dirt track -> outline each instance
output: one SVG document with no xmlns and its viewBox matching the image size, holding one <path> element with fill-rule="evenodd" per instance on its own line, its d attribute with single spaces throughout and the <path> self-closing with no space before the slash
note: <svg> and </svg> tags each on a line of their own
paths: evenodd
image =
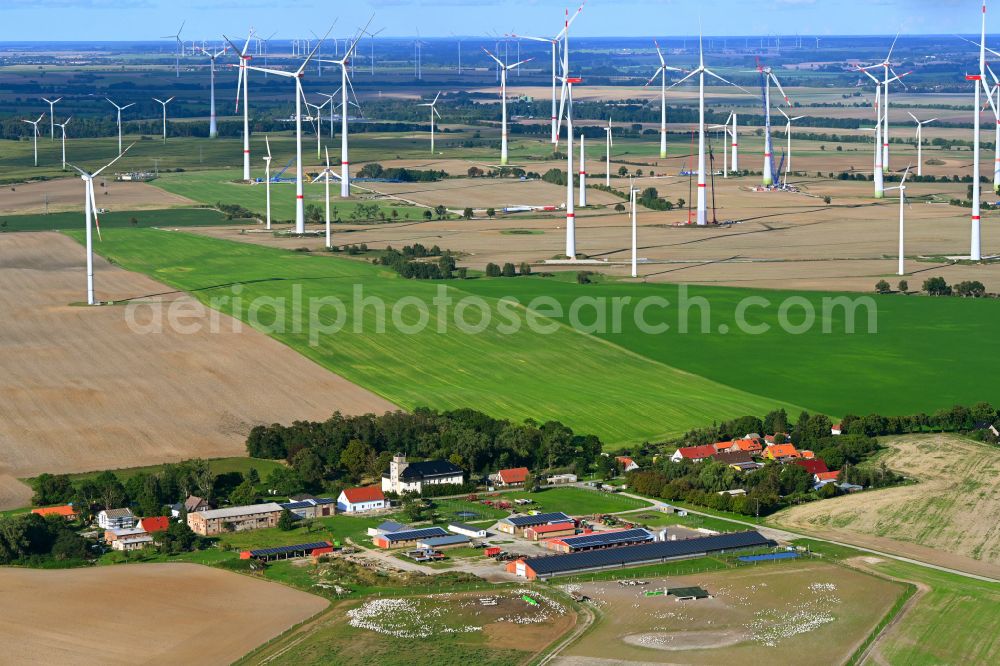
<svg viewBox="0 0 1000 666">
<path fill-rule="evenodd" d="M 137 564 L 121 566 L 49 571 L 21 569 L 0 569 L 0 588 L 9 611 L 0 625 L 0 641 L 4 646 L 3 663 L 118 664 L 228 664 L 284 630 L 322 610 L 328 604 L 324 599 L 283 586 L 212 568 L 186 564 Z"/>
<path fill-rule="evenodd" d="M 915 438 L 901 438 L 888 441 L 893 450 L 884 460 L 890 468 L 918 479 L 918 484 L 858 494 L 797 506 L 777 514 L 774 521 L 789 528 L 818 533 L 825 537 L 898 553 L 942 565 L 995 577 L 1000 576 L 1000 530 L 996 518 L 1000 505 L 1000 464 L 984 446 L 953 436 L 937 435 Z"/>
<path fill-rule="evenodd" d="M 126 323 L 124 306 L 87 307 L 68 305 L 85 299 L 84 252 L 79 244 L 56 232 L 0 235 L 0 313 L 0 451 L 0 509 L 24 504 L 26 490 L 10 477 L 28 477 L 43 472 L 75 472 L 143 465 L 194 457 L 242 455 L 246 433 L 254 424 L 325 418 L 338 409 L 346 413 L 382 412 L 396 408 L 391 403 L 331 373 L 274 340 L 245 326 L 237 334 L 229 317 L 221 317 L 218 334 L 205 330 L 185 336 L 168 328 L 161 334 L 134 334 Z M 116 268 L 97 258 L 95 282 L 100 300 L 166 293 L 152 300 L 194 300 L 146 277 Z"/>
</svg>

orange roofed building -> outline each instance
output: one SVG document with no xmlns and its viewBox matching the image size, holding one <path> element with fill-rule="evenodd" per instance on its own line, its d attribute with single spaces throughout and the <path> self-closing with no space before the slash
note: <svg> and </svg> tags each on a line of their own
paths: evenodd
<svg viewBox="0 0 1000 666">
<path fill-rule="evenodd" d="M 765 458 L 777 461 L 795 459 L 801 457 L 794 444 L 774 444 L 765 448 L 763 455 Z"/>
<path fill-rule="evenodd" d="M 497 474 L 496 481 L 497 485 L 502 486 L 523 485 L 527 479 L 530 470 L 526 467 L 513 468 L 500 470 Z"/>
<path fill-rule="evenodd" d="M 64 517 L 66 520 L 71 521 L 76 520 L 78 516 L 72 505 L 61 505 L 63 506 L 46 507 L 33 509 L 30 513 L 46 516 L 55 515 Z"/>
</svg>

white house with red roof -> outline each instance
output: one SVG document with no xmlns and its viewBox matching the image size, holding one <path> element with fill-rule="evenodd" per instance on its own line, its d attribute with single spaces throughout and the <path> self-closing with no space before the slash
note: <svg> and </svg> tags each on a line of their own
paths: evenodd
<svg viewBox="0 0 1000 666">
<path fill-rule="evenodd" d="M 626 456 L 616 456 L 615 459 L 617 462 L 621 463 L 625 472 L 633 471 L 634 470 L 639 469 L 639 465 L 630 457 Z"/>
<path fill-rule="evenodd" d="M 526 482 L 529 472 L 528 467 L 520 467 L 500 470 L 496 475 L 495 480 L 496 485 L 502 487 L 507 486 L 522 485 Z"/>
<path fill-rule="evenodd" d="M 704 459 L 711 458 L 717 451 L 713 444 L 704 445 L 689 447 L 680 447 L 671 457 L 672 462 L 680 462 L 683 460 L 689 460 L 693 462 L 699 462 Z"/>
<path fill-rule="evenodd" d="M 388 506 L 381 488 L 375 486 L 352 488 L 343 490 L 337 500 L 337 511 L 345 513 L 359 513 L 384 509 Z"/>
</svg>

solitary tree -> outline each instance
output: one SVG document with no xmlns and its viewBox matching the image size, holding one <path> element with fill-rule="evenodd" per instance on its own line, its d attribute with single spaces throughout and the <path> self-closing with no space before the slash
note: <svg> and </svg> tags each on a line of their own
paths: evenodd
<svg viewBox="0 0 1000 666">
<path fill-rule="evenodd" d="M 473 217 L 473 209 L 470 207 L 466 207 L 463 212 L 463 215 L 464 219 L 469 220 Z"/>
<path fill-rule="evenodd" d="M 433 217 L 433 212 L 429 209 L 425 209 L 423 213 L 423 216 L 425 220 L 430 221 Z"/>
<path fill-rule="evenodd" d="M 626 208 L 624 204 L 619 202 L 615 205 L 614 210 L 617 212 L 622 213 L 626 211 Z"/>
<path fill-rule="evenodd" d="M 493 219 L 496 213 L 495 209 L 491 207 L 487 208 L 486 212 L 487 216 L 491 219 Z"/>
</svg>

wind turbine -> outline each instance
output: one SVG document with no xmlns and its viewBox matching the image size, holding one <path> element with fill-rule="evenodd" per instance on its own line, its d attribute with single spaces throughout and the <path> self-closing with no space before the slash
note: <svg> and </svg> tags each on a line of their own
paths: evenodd
<svg viewBox="0 0 1000 666">
<path fill-rule="evenodd" d="M 62 131 L 62 170 L 65 171 L 66 169 L 66 153 L 65 149 L 66 139 L 66 125 L 68 125 L 72 117 L 68 117 L 63 123 L 56 123 L 56 126 L 60 127 Z"/>
<path fill-rule="evenodd" d="M 355 39 L 345 51 L 342 59 L 324 62 L 340 65 L 342 77 L 340 93 L 341 93 L 341 118 L 342 122 L 341 133 L 341 198 L 350 198 L 350 171 L 348 134 L 349 130 L 349 91 L 353 93 L 353 86 L 348 75 L 348 67 L 353 53 L 361 39 L 364 35 L 375 15 L 373 15 L 365 26 L 358 33 Z"/>
<path fill-rule="evenodd" d="M 46 98 L 41 98 L 50 105 L 50 141 L 54 139 L 54 105 L 63 99 L 61 97 L 54 100 L 50 100 Z"/>
<path fill-rule="evenodd" d="M 568 29 L 582 11 L 584 5 L 583 3 L 571 17 L 567 14 L 563 29 L 554 38 L 548 38 L 519 35 L 512 35 L 515 37 L 551 44 L 552 58 L 551 114 L 551 141 L 553 145 L 558 145 L 558 136 L 557 101 L 556 84 L 560 79 L 557 67 L 557 55 L 560 43 L 568 34 Z M 569 60 L 564 59 L 564 72 Z"/>
<path fill-rule="evenodd" d="M 902 78 L 896 75 L 892 69 L 891 56 L 899 36 L 898 32 L 891 45 L 887 56 L 885 60 L 874 65 L 858 69 L 864 72 L 878 84 L 878 80 L 867 71 L 871 69 L 883 68 L 884 72 L 882 84 L 884 89 L 882 98 L 883 116 L 882 149 L 883 153 L 882 160 L 883 169 L 888 172 L 890 168 L 889 159 L 889 123 L 888 119 L 889 101 L 889 84 Z M 984 14 L 985 12 L 985 0 L 984 1 Z M 894 77 L 891 81 L 890 76 Z"/>
<path fill-rule="evenodd" d="M 328 248 L 332 247 L 331 229 L 330 198 L 330 182 L 331 178 L 340 179 L 339 175 L 331 170 L 328 149 L 326 149 L 326 167 L 312 182 L 314 183 L 323 178 L 325 183 L 325 231 L 326 237 L 325 246 Z"/>
<path fill-rule="evenodd" d="M 917 119 L 912 113 L 908 113 L 917 125 L 916 133 L 917 151 L 917 157 L 918 161 L 917 174 L 918 177 L 922 176 L 922 127 L 927 124 L 934 122 L 939 119 L 935 118 L 924 121 Z M 1000 167 L 1000 144 L 997 147 L 998 152 L 996 162 Z M 997 127 L 997 133 L 999 139 L 1000 137 L 1000 120 L 998 120 Z M 995 188 L 997 186 L 995 173 Z"/>
<path fill-rule="evenodd" d="M 117 110 L 118 145 L 120 155 L 122 152 L 122 124 L 121 115 L 122 111 L 134 105 L 134 103 L 131 103 L 124 106 L 120 106 L 108 98 L 105 99 L 114 106 Z"/>
<path fill-rule="evenodd" d="M 1000 101 L 1000 80 L 989 66 L 985 68 L 994 81 L 994 86 L 988 93 L 992 101 L 993 92 L 997 92 L 997 102 L 993 102 L 994 113 L 996 122 L 995 129 L 995 154 L 993 184 L 994 192 L 1000 194 L 1000 112 L 997 111 Z M 994 54 L 991 49 L 986 49 Z"/>
<path fill-rule="evenodd" d="M 435 106 L 441 94 L 439 91 L 431 103 L 426 103 L 418 104 L 418 106 L 429 107 L 431 112 L 430 115 L 430 128 L 431 150 L 432 155 L 434 155 L 435 127 L 435 114 L 440 119 L 440 115 Z"/>
<path fill-rule="evenodd" d="M 307 109 L 314 109 L 315 113 L 314 118 L 317 142 L 317 159 L 322 159 L 320 142 L 322 118 L 320 112 L 327 104 L 330 104 L 332 109 L 332 98 L 328 98 L 326 101 L 318 105 L 309 103 L 308 101 L 305 102 Z"/>
<path fill-rule="evenodd" d="M 224 46 L 220 51 L 212 51 L 201 48 L 202 53 L 210 58 L 210 127 L 209 132 L 210 138 L 216 138 L 218 134 L 216 113 L 215 86 L 216 59 L 226 53 L 228 47 Z"/>
<path fill-rule="evenodd" d="M 873 178 L 874 187 L 875 191 L 874 195 L 876 199 L 881 199 L 884 195 L 884 172 L 882 166 L 882 154 L 881 145 L 882 133 L 881 86 L 877 86 L 874 107 L 876 111 L 876 123 L 874 128 L 862 128 L 863 131 L 873 131 L 875 134 L 874 155 Z"/>
<path fill-rule="evenodd" d="M 613 144 L 612 129 L 611 118 L 609 117 L 608 125 L 605 129 L 606 135 L 606 172 L 605 185 L 610 188 L 610 176 L 611 172 L 610 165 L 610 155 Z"/>
<path fill-rule="evenodd" d="M 737 128 L 738 119 L 735 111 L 731 113 L 732 128 L 731 131 L 731 147 L 732 151 L 731 162 L 731 170 L 735 173 L 739 171 L 738 166 L 738 126 Z"/>
<path fill-rule="evenodd" d="M 87 297 L 87 305 L 95 305 L 93 274 L 93 247 L 91 217 L 92 213 L 97 225 L 98 236 L 100 237 L 99 224 L 93 186 L 93 179 L 123 156 L 134 144 L 132 144 L 110 162 L 103 167 L 92 173 L 88 173 L 73 165 L 69 165 L 80 174 L 85 183 L 85 209 L 86 229 L 85 233 L 86 249 Z"/>
<path fill-rule="evenodd" d="M 163 39 L 174 39 L 178 46 L 178 52 L 175 56 L 175 72 L 177 77 L 179 77 L 179 58 L 183 53 L 184 46 L 180 36 L 186 22 L 185 18 L 176 34 L 160 37 Z"/>
<path fill-rule="evenodd" d="M 631 277 L 634 278 L 638 277 L 637 272 L 637 197 L 639 190 L 634 186 L 634 181 L 630 178 L 630 194 L 631 216 L 631 246 L 632 250 L 631 257 Z"/>
<path fill-rule="evenodd" d="M 789 117 L 779 106 L 778 111 L 784 116 L 786 120 L 787 155 L 785 162 L 785 174 L 791 173 L 792 150 L 791 149 L 791 132 L 792 122 L 806 117 L 804 116 Z"/>
<path fill-rule="evenodd" d="M 249 62 L 253 56 L 248 54 L 249 46 L 255 31 L 251 28 L 243 48 L 239 50 L 228 37 L 223 36 L 240 58 L 239 71 L 237 86 L 236 109 L 239 110 L 241 91 L 243 98 L 243 179 L 247 183 L 251 181 L 250 159 L 249 134 L 248 85 L 248 74 Z M 269 70 L 264 69 L 265 75 Z"/>
<path fill-rule="evenodd" d="M 304 94 L 302 88 L 302 79 L 306 68 L 324 40 L 320 40 L 295 72 L 289 72 L 284 70 L 268 69 L 244 64 L 244 68 L 293 79 L 295 83 L 296 149 L 296 234 L 303 234 L 305 229 L 303 182 L 302 141 L 302 110 L 301 105 Z M 332 29 L 332 25 L 324 37 L 328 36 Z M 246 153 L 245 164 L 250 153 Z"/>
<path fill-rule="evenodd" d="M 705 101 L 704 97 L 705 79 L 705 73 L 748 94 L 751 94 L 741 87 L 723 78 L 705 67 L 702 37 L 699 35 L 699 67 L 669 87 L 672 88 L 697 75 L 699 82 L 699 138 L 698 171 L 697 212 L 696 223 L 703 226 L 707 224 L 706 178 L 705 131 Z"/>
<path fill-rule="evenodd" d="M 574 84 L 582 83 L 582 78 L 567 76 L 561 77 L 562 85 L 558 122 L 560 125 L 564 116 L 566 120 L 567 132 L 567 185 L 566 208 L 566 239 L 565 254 L 571 260 L 576 260 L 575 217 L 573 194 L 574 180 L 572 176 L 573 172 L 573 103 L 572 88 Z"/>
<path fill-rule="evenodd" d="M 765 124 L 764 136 L 765 140 L 764 161 L 762 184 L 767 187 L 774 184 L 773 163 L 773 146 L 771 132 L 771 119 L 770 86 L 772 80 L 783 97 L 786 105 L 791 108 L 790 100 L 782 88 L 771 67 L 764 67 L 758 64 L 757 70 L 763 77 Z"/>
<path fill-rule="evenodd" d="M 585 137 L 581 131 L 580 140 L 579 178 L 579 204 L 581 208 L 587 206 L 586 189 L 586 167 L 584 141 Z M 571 149 L 573 144 L 569 144 Z"/>
<path fill-rule="evenodd" d="M 271 183 L 270 168 L 272 158 L 270 149 L 268 136 L 265 134 L 265 140 L 267 151 L 267 155 L 262 158 L 265 163 L 265 171 L 266 177 L 265 181 L 266 185 L 266 229 L 271 230 L 271 206 L 270 185 Z"/>
<path fill-rule="evenodd" d="M 661 82 L 661 113 L 660 136 L 660 158 L 667 158 L 667 138 L 666 121 L 667 117 L 666 104 L 666 79 L 668 71 L 682 72 L 681 69 L 667 66 L 664 59 L 658 43 L 654 39 L 654 44 L 661 63 L 656 72 L 645 85 L 648 87 L 659 75 Z"/>
<path fill-rule="evenodd" d="M 164 101 L 153 97 L 154 100 L 162 105 L 163 117 L 162 123 L 163 125 L 162 131 L 163 135 L 163 142 L 166 143 L 167 133 L 167 114 L 166 107 L 175 97 L 171 97 Z M 214 114 L 213 117 L 214 120 Z"/>
<path fill-rule="evenodd" d="M 335 93 L 331 94 L 323 93 L 316 93 L 328 99 L 330 103 L 329 110 L 329 132 L 330 138 L 334 138 L 334 113 L 335 105 L 333 101 L 340 92 L 339 88 Z"/>
<path fill-rule="evenodd" d="M 21 121 L 32 125 L 33 129 L 34 162 L 34 166 L 38 167 L 38 154 L 37 147 L 38 129 L 38 125 L 44 117 L 44 111 L 36 121 L 24 120 Z"/>
<path fill-rule="evenodd" d="M 907 202 L 905 193 L 906 189 L 905 183 L 907 179 L 910 167 L 908 166 L 902 178 L 899 186 L 887 188 L 887 191 L 892 190 L 899 190 L 899 227 L 898 250 L 898 266 L 897 275 L 901 276 L 905 275 L 904 264 L 904 208 Z"/>
<path fill-rule="evenodd" d="M 483 50 L 500 66 L 501 76 L 502 127 L 501 154 L 500 165 L 508 165 L 507 101 L 506 88 L 508 71 L 512 70 L 523 64 L 533 59 L 531 58 L 520 61 L 510 65 L 505 64 L 492 53 L 484 47 Z M 570 149 L 572 151 L 572 143 L 569 143 Z"/>
</svg>

